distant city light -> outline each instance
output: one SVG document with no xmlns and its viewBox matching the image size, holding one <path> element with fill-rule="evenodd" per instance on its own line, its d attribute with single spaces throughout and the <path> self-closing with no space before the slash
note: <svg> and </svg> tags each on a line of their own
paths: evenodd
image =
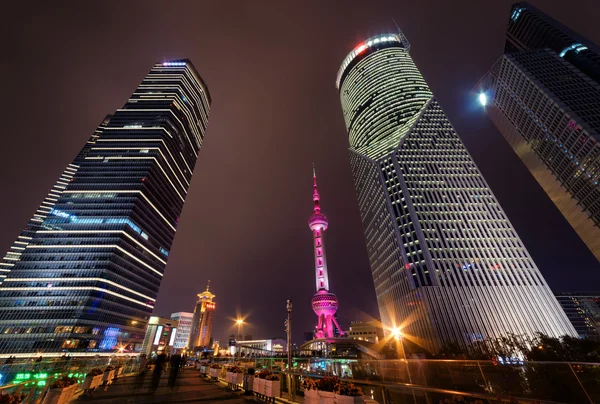
<svg viewBox="0 0 600 404">
<path fill-rule="evenodd" d="M 479 100 L 480 104 L 484 106 L 487 105 L 487 97 L 485 93 L 480 93 L 479 96 Z"/>
</svg>

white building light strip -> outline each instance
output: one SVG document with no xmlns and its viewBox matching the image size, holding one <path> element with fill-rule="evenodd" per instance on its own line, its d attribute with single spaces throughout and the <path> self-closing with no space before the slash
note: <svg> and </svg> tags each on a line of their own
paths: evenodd
<svg viewBox="0 0 600 404">
<path fill-rule="evenodd" d="M 100 147 L 95 147 L 91 150 L 157 150 L 162 157 L 175 178 L 181 187 L 184 193 L 187 194 L 185 186 L 181 182 L 179 178 L 173 169 L 167 158 L 165 156 L 160 148 L 156 147 L 150 147 L 130 148 L 132 147 L 126 148 L 122 148 Z M 171 159 L 176 166 L 178 165 L 171 154 Z M 179 167 L 177 167 L 181 173 L 183 175 Z M 184 179 L 185 181 L 185 176 Z"/>
<path fill-rule="evenodd" d="M 93 282 L 97 281 L 106 283 L 142 297 L 147 299 L 153 302 L 157 301 L 156 300 L 148 296 L 134 290 L 121 285 L 117 283 L 103 278 L 95 277 L 90 277 L 88 278 L 11 278 L 4 281 L 7 282 L 55 282 L 59 281 L 64 282 Z M 46 287 L 37 287 L 40 288 L 48 288 Z"/>
<path fill-rule="evenodd" d="M 131 236 L 127 232 L 120 230 L 40 230 L 36 233 L 47 234 L 62 234 L 66 233 L 79 234 L 123 234 L 138 245 L 155 258 L 165 265 L 166 265 L 166 261 L 165 261 L 148 249 L 142 244 L 137 240 Z"/>
<path fill-rule="evenodd" d="M 150 308 L 154 309 L 154 306 L 120 294 L 103 288 L 95 287 L 50 287 L 46 288 L 36 287 L 0 287 L 0 291 L 39 291 L 40 289 L 57 290 L 92 290 L 110 294 L 118 297 L 141 305 Z M 4 282 L 10 281 L 7 278 Z"/>
<path fill-rule="evenodd" d="M 155 157 L 140 157 L 130 156 L 126 157 L 116 156 L 107 156 L 103 157 L 86 157 L 86 159 L 104 159 L 104 161 L 113 160 L 154 160 L 174 190 L 183 202 L 185 202 L 185 198 L 181 194 L 159 162 Z"/>
<path fill-rule="evenodd" d="M 171 225 L 171 224 L 154 205 L 150 201 L 144 194 L 141 190 L 101 190 L 103 191 L 97 190 L 68 190 L 64 193 L 99 193 L 97 194 L 106 193 L 137 193 L 141 194 L 146 201 L 165 222 L 172 230 L 176 231 L 175 227 Z"/>
<path fill-rule="evenodd" d="M 127 255 L 154 272 L 162 277 L 163 274 L 130 253 L 121 247 L 117 245 L 28 245 L 27 248 L 36 249 L 42 249 L 46 248 L 55 249 L 59 249 L 66 248 L 64 249 L 77 248 L 83 248 L 81 249 L 90 248 L 98 248 L 103 249 L 110 248 L 114 248 Z M 4 259 L 9 259 L 8 257 Z"/>
<path fill-rule="evenodd" d="M 181 121 L 174 113 L 171 109 L 137 109 L 134 111 L 139 112 L 169 112 L 176 119 L 184 130 L 185 133 L 185 126 Z M 190 136 L 185 136 L 191 147 L 191 149 L 197 159 L 198 155 L 195 149 L 196 149 L 192 143 L 189 137 Z M 130 111 L 127 109 L 118 109 L 117 112 L 124 111 Z"/>
</svg>

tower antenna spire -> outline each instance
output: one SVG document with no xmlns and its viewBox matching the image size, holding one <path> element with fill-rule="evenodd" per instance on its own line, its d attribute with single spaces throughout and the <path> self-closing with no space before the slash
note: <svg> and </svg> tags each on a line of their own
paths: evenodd
<svg viewBox="0 0 600 404">
<path fill-rule="evenodd" d="M 394 18 L 393 17 L 391 18 L 398 31 L 398 35 L 399 35 L 404 46 L 407 51 L 411 50 L 410 49 L 410 43 L 402 31 L 399 26 L 396 22 Z"/>
<path fill-rule="evenodd" d="M 210 280 L 208 280 L 207 287 L 206 286 L 206 291 L 209 291 L 210 284 Z"/>
</svg>

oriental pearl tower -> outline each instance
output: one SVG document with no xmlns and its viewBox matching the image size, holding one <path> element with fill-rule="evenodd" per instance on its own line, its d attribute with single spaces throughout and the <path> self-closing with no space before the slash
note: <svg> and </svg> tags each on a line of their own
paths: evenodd
<svg viewBox="0 0 600 404">
<path fill-rule="evenodd" d="M 323 234 L 328 226 L 328 219 L 321 211 L 319 202 L 320 198 L 317 188 L 317 183 L 315 170 L 313 164 L 313 190 L 314 212 L 310 217 L 308 223 L 309 227 L 313 233 L 316 283 L 316 292 L 312 299 L 312 307 L 318 318 L 318 323 L 316 328 L 315 337 L 317 339 L 334 337 L 334 324 L 339 331 L 340 335 L 345 335 L 334 316 L 338 308 L 338 300 L 336 296 L 329 291 L 327 264 L 323 239 Z"/>
</svg>

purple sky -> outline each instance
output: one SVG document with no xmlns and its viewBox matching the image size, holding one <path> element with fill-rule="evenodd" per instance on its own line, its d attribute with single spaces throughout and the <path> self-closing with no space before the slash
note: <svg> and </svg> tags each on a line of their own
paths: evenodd
<svg viewBox="0 0 600 404">
<path fill-rule="evenodd" d="M 599 289 L 600 266 L 478 106 L 470 91 L 477 81 L 501 55 L 511 1 L 246 1 L 176 1 L 178 2 L 125 1 L 40 3 L 12 2 L 0 29 L 2 93 L 2 158 L 0 162 L 2 225 L 0 229 L 0 249 L 7 250 L 61 173 L 106 114 L 120 107 L 156 61 L 189 57 L 207 83 L 213 99 L 208 128 L 155 310 L 157 315 L 193 310 L 195 298 L 210 278 L 217 305 L 213 336 L 222 339 L 232 332 L 236 311 L 249 315 L 244 332 L 257 337 L 284 336 L 285 299 L 294 299 L 294 339 L 313 328 L 315 319 L 309 304 L 314 285 L 311 234 L 306 223 L 311 211 L 311 163 L 316 163 L 323 210 L 331 220 L 326 240 L 331 290 L 339 296 L 341 325 L 378 314 L 347 154 L 348 143 L 334 78 L 345 55 L 364 38 L 393 30 L 392 16 L 412 43 L 411 54 L 552 288 L 557 291 Z M 592 40 L 600 43 L 600 9 L 594 0 L 574 1 L 535 1 L 531 3 Z"/>
</svg>

